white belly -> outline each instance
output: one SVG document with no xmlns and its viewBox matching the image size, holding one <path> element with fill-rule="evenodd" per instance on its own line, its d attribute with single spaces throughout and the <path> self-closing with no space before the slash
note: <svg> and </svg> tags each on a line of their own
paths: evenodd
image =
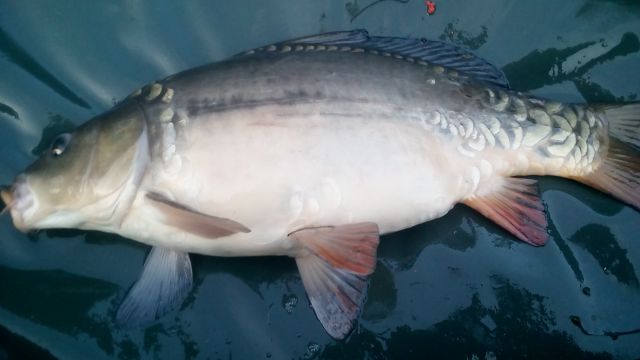
<svg viewBox="0 0 640 360">
<path fill-rule="evenodd" d="M 146 243 L 211 255 L 229 256 L 291 254 L 290 244 L 286 238 L 288 234 L 301 228 L 344 224 L 368 221 L 377 223 L 382 233 L 397 231 L 443 215 L 457 202 L 473 190 L 465 159 L 439 135 L 431 133 L 419 120 L 407 121 L 407 116 L 368 118 L 326 112 L 335 108 L 319 109 L 320 103 L 291 106 L 266 106 L 215 113 L 176 126 L 175 149 L 165 146 L 164 158 L 155 159 L 143 183 L 130 215 L 122 226 L 121 234 Z M 234 220 L 250 228 L 251 232 L 215 239 L 204 239 L 163 225 L 161 216 L 146 203 L 143 194 L 147 191 L 160 192 L 201 212 Z"/>
</svg>

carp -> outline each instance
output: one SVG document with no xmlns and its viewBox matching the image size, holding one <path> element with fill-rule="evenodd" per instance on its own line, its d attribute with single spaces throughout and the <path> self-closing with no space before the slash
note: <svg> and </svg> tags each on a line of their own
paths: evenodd
<svg viewBox="0 0 640 360">
<path fill-rule="evenodd" d="M 511 89 L 501 71 L 467 51 L 439 41 L 372 36 L 361 30 L 316 35 L 273 44 L 237 55 L 227 60 L 188 70 L 143 87 L 103 114 L 54 139 L 50 148 L 1 192 L 17 229 L 76 228 L 114 233 L 152 246 L 139 280 L 132 286 L 118 311 L 117 320 L 124 324 L 145 324 L 180 305 L 193 284 L 189 253 L 217 256 L 249 256 L 280 255 L 294 257 L 314 312 L 331 337 L 341 339 L 350 333 L 364 300 L 368 276 L 374 271 L 379 235 L 398 231 L 445 215 L 456 203 L 463 203 L 481 213 L 521 240 L 538 247 L 547 241 L 547 217 L 534 179 L 521 176 L 557 176 L 572 179 L 601 190 L 636 208 L 640 206 L 639 174 L 640 104 L 567 104 L 531 96 Z"/>
</svg>

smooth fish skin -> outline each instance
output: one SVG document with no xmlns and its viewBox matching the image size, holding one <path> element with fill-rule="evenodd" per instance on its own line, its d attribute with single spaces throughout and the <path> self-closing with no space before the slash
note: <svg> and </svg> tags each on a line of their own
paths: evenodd
<svg viewBox="0 0 640 360">
<path fill-rule="evenodd" d="M 363 301 L 367 276 L 374 272 L 379 235 L 398 231 L 444 215 L 457 203 L 465 203 L 531 245 L 543 245 L 548 239 L 546 214 L 534 180 L 517 176 L 548 175 L 571 178 L 607 192 L 638 209 L 640 205 L 638 150 L 640 143 L 640 104 L 610 105 L 565 104 L 537 98 L 509 89 L 503 75 L 491 65 L 465 51 L 440 42 L 369 36 L 364 30 L 323 34 L 270 45 L 223 61 L 181 73 L 141 88 L 107 113 L 56 139 L 50 151 L 18 177 L 10 190 L 1 190 L 3 200 L 9 204 L 17 228 L 74 227 L 112 232 L 153 246 L 141 277 L 128 294 L 116 317 L 123 324 L 145 324 L 179 305 L 193 282 L 188 253 L 218 256 L 284 255 L 294 257 L 316 314 L 331 337 L 343 338 L 349 334 Z"/>
</svg>

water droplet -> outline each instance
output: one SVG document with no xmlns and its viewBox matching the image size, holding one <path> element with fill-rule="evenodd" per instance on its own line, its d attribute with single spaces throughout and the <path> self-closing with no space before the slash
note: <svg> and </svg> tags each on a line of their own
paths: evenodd
<svg viewBox="0 0 640 360">
<path fill-rule="evenodd" d="M 287 313 L 291 314 L 297 305 L 298 303 L 298 299 L 296 295 L 292 294 L 284 294 L 282 300 L 282 306 L 285 310 Z"/>
<path fill-rule="evenodd" d="M 272 356 L 273 355 L 269 352 L 266 353 L 266 358 L 271 358 Z"/>
<path fill-rule="evenodd" d="M 589 287 L 585 287 L 581 289 L 583 290 L 582 291 L 584 295 L 589 296 L 591 291 Z"/>
<path fill-rule="evenodd" d="M 316 357 L 320 350 L 320 345 L 314 342 L 309 342 L 307 348 L 307 352 L 304 356 L 305 359 L 312 359 Z"/>
<path fill-rule="evenodd" d="M 570 320 L 574 325 L 578 326 L 581 326 L 581 320 L 578 316 L 572 315 L 570 316 Z"/>
<path fill-rule="evenodd" d="M 225 344 L 229 345 L 230 344 L 232 343 L 232 340 L 229 338 L 225 338 Z"/>
</svg>

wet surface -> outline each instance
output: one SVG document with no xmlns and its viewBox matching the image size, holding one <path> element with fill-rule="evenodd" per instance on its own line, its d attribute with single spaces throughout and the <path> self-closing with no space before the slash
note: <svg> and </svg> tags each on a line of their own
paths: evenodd
<svg viewBox="0 0 640 360">
<path fill-rule="evenodd" d="M 45 231 L 23 234 L 14 229 L 6 215 L 0 219 L 0 355 L 40 357 L 50 354 L 63 358 L 236 358 L 463 358 L 490 359 L 529 357 L 631 359 L 640 357 L 640 274 L 640 213 L 598 192 L 566 180 L 545 178 L 540 183 L 549 213 L 551 241 L 540 249 L 521 243 L 467 207 L 459 206 L 443 218 L 382 238 L 378 266 L 370 281 L 369 295 L 356 330 L 345 342 L 330 339 L 312 313 L 293 260 L 285 258 L 245 258 L 227 259 L 193 256 L 194 288 L 182 307 L 145 329 L 124 329 L 115 325 L 114 316 L 119 302 L 140 273 L 148 247 L 113 235 L 78 231 Z M 102 112 L 145 83 L 188 68 L 224 58 L 246 49 L 281 40 L 326 31 L 366 28 L 375 35 L 427 37 L 449 41 L 471 49 L 503 69 L 514 88 L 563 101 L 632 101 L 640 94 L 640 8 L 635 1 L 573 1 L 569 2 L 501 1 L 437 1 L 436 15 L 428 16 L 423 1 L 246 2 L 230 2 L 83 2 L 60 1 L 40 7 L 37 2 L 4 2 L 0 16 L 0 183 L 6 184 L 59 134 Z"/>
</svg>

